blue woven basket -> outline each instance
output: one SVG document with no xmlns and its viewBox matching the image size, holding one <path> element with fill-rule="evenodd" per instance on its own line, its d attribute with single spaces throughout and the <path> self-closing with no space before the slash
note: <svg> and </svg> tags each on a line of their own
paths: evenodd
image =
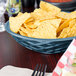
<svg viewBox="0 0 76 76">
<path fill-rule="evenodd" d="M 20 34 L 13 33 L 10 29 L 9 24 L 9 20 L 5 25 L 6 31 L 12 35 L 12 36 L 18 43 L 27 48 L 34 51 L 46 54 L 51 54 L 64 52 L 65 51 L 72 40 L 72 39 L 76 38 L 76 37 L 65 38 L 61 39 L 41 39 L 28 37 L 19 35 Z"/>
</svg>

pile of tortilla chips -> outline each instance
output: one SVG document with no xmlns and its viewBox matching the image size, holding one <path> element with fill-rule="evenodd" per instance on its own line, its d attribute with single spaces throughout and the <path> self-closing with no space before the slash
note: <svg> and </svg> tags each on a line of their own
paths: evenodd
<svg viewBox="0 0 76 76">
<path fill-rule="evenodd" d="M 55 6 L 43 1 L 40 2 L 40 7 L 39 9 L 35 9 L 34 12 L 28 13 L 27 12 L 23 13 L 20 12 L 16 17 L 10 17 L 9 21 L 10 23 L 10 28 L 12 32 L 17 33 L 23 36 L 31 37 L 36 38 L 52 39 L 59 38 L 64 38 L 76 36 L 76 11 L 74 11 L 70 13 L 62 12 L 61 9 Z"/>
</svg>

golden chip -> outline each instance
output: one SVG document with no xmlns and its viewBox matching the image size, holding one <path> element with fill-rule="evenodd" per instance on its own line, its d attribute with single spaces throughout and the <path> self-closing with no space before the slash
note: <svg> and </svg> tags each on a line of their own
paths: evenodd
<svg viewBox="0 0 76 76">
<path fill-rule="evenodd" d="M 49 38 L 56 38 L 56 30 L 54 26 L 50 24 L 50 20 L 49 22 L 45 21 L 43 21 L 43 23 L 42 21 L 36 30 L 35 30 L 32 36 L 32 37 L 39 38 L 44 38 L 48 39 Z"/>
<path fill-rule="evenodd" d="M 60 12 L 55 16 L 62 19 L 68 19 L 68 17 L 67 16 L 71 13 L 62 12 Z"/>
<path fill-rule="evenodd" d="M 64 28 L 59 37 L 57 38 L 63 38 L 76 36 L 76 24 L 74 24 L 73 27 L 69 28 L 71 27 Z"/>
<path fill-rule="evenodd" d="M 56 17 L 52 14 L 54 13 L 43 11 L 45 10 L 39 9 L 35 9 L 34 12 L 31 13 L 31 16 L 36 20 L 45 20 L 50 19 L 54 19 Z"/>
<path fill-rule="evenodd" d="M 56 17 L 64 19 L 72 19 L 76 18 L 76 11 L 70 13 L 62 12 L 61 12 L 56 15 Z"/>
<path fill-rule="evenodd" d="M 18 33 L 18 32 L 24 22 L 25 22 L 32 16 L 28 13 L 24 13 L 23 15 L 16 17 L 10 17 L 9 19 L 11 32 L 12 31 L 16 33 Z"/>
<path fill-rule="evenodd" d="M 22 11 L 21 13 L 20 11 L 17 16 L 17 17 L 23 15 Z"/>
<path fill-rule="evenodd" d="M 36 29 L 37 27 L 37 25 L 34 25 L 34 22 L 30 22 L 26 24 L 27 27 L 31 29 Z"/>
<path fill-rule="evenodd" d="M 40 4 L 40 8 L 48 12 L 52 12 L 54 14 L 58 14 L 61 10 L 61 9 L 53 5 L 43 1 L 41 1 Z"/>
<path fill-rule="evenodd" d="M 20 32 L 19 30 L 20 35 L 25 36 L 27 36 L 27 34 L 20 30 Z"/>
<path fill-rule="evenodd" d="M 27 23 L 23 23 L 23 27 L 27 28 L 29 27 L 25 24 Z"/>
<path fill-rule="evenodd" d="M 33 22 L 35 20 L 31 17 L 24 22 L 25 23 Z"/>
<path fill-rule="evenodd" d="M 61 19 L 61 21 L 60 25 L 64 23 L 66 20 L 67 19 Z"/>
<path fill-rule="evenodd" d="M 33 25 L 28 25 L 28 27 L 32 29 L 36 29 L 38 27 L 36 25 L 32 24 Z"/>
<path fill-rule="evenodd" d="M 68 15 L 68 17 L 73 19 L 76 18 L 76 11 L 72 12 Z"/>
<path fill-rule="evenodd" d="M 28 28 L 21 27 L 21 31 L 22 31 L 28 35 L 28 37 L 31 37 L 34 31 L 35 30 L 32 30 Z"/>
<path fill-rule="evenodd" d="M 39 26 L 41 21 L 38 20 L 34 22 L 34 26 L 35 25 L 38 27 Z"/>
<path fill-rule="evenodd" d="M 66 29 L 65 27 L 58 38 L 64 38 L 68 37 L 68 33 L 70 32 L 70 28 L 68 26 Z"/>
<path fill-rule="evenodd" d="M 57 29 L 59 26 L 61 22 L 61 19 L 51 19 L 53 20 L 49 20 L 52 25 Z M 48 20 L 47 19 L 47 21 L 48 21 Z"/>
<path fill-rule="evenodd" d="M 48 22 L 46 23 L 51 22 L 49 23 L 57 29 L 59 26 L 61 22 L 61 19 L 53 19 L 51 20 L 45 20 L 39 21 L 35 21 L 34 25 L 36 25 L 38 27 L 39 26 L 41 22 Z"/>
<path fill-rule="evenodd" d="M 57 33 L 61 31 L 65 28 L 69 26 L 69 22 L 73 20 L 72 19 L 68 19 L 70 20 L 67 20 L 61 25 L 60 26 L 57 30 Z"/>
<path fill-rule="evenodd" d="M 72 19 L 74 20 L 70 21 L 69 26 L 71 29 L 76 23 L 76 19 Z"/>
<path fill-rule="evenodd" d="M 67 37 L 71 37 L 76 36 L 76 25 L 75 23 L 71 29 L 70 33 L 68 34 L 71 34 Z"/>
</svg>

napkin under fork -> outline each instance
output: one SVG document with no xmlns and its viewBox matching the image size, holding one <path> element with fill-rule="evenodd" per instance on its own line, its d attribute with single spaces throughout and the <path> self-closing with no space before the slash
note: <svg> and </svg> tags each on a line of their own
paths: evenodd
<svg viewBox="0 0 76 76">
<path fill-rule="evenodd" d="M 14 67 L 14 66 L 9 65 L 4 67 L 0 70 L 0 76 L 31 76 L 33 72 L 33 70 L 25 68 Z M 50 73 L 46 73 L 45 76 L 52 76 L 52 74 Z"/>
</svg>

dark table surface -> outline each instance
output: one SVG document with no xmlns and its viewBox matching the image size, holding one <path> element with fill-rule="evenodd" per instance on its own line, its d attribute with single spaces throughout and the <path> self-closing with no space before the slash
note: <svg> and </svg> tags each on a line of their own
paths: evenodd
<svg viewBox="0 0 76 76">
<path fill-rule="evenodd" d="M 24 47 L 19 44 L 13 39 L 11 35 L 6 32 L 2 32 L 1 34 L 0 32 L 0 68 L 1 68 L 7 65 L 13 65 L 13 66 L 26 68 L 33 69 L 35 68 L 36 64 L 47 64 L 48 65 L 47 70 L 47 72 L 52 72 L 54 69 L 59 59 L 62 55 L 64 53 L 54 54 L 47 55 L 35 52 Z M 5 20 L 7 21 L 9 19 L 7 14 L 5 14 Z M 30 8 L 29 11 L 27 8 L 28 12 L 30 12 Z"/>
</svg>

